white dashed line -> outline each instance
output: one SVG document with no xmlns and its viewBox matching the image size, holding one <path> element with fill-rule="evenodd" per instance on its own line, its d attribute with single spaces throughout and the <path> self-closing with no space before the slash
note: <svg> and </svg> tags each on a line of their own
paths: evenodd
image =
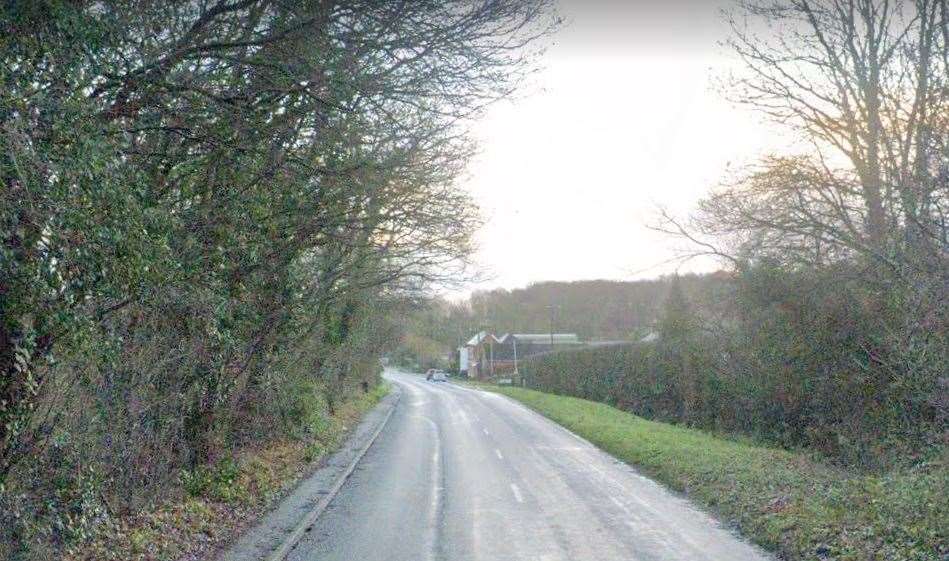
<svg viewBox="0 0 949 561">
<path fill-rule="evenodd" d="M 510 486 L 515 498 L 519 503 L 523 503 L 524 501 L 523 497 L 520 490 L 516 484 L 512 483 L 511 482 Z"/>
<path fill-rule="evenodd" d="M 500 450 L 496 449 L 495 448 L 495 453 L 498 458 L 502 460 L 503 460 L 503 456 Z"/>
<path fill-rule="evenodd" d="M 484 434 L 486 435 L 490 435 L 490 432 L 485 428 L 482 429 Z"/>
</svg>

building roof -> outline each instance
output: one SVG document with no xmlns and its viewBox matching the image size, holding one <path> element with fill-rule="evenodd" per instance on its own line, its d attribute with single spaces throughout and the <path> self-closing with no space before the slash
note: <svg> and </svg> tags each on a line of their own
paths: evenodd
<svg viewBox="0 0 949 561">
<path fill-rule="evenodd" d="M 522 342 L 541 344 L 574 344 L 579 343 L 579 339 L 577 335 L 572 333 L 531 333 L 527 334 L 514 334 L 515 339 Z"/>
<path fill-rule="evenodd" d="M 646 335 L 640 339 L 641 344 L 642 343 L 656 342 L 661 336 L 656 332 L 651 332 Z"/>
<path fill-rule="evenodd" d="M 477 346 L 489 338 L 495 342 L 506 345 L 511 343 L 515 338 L 518 342 L 541 345 L 554 343 L 554 345 L 569 344 L 576 344 L 580 343 L 578 336 L 573 333 L 530 333 L 520 334 L 508 333 L 498 336 L 484 330 L 477 333 L 466 342 L 465 346 L 470 347 Z"/>
<path fill-rule="evenodd" d="M 470 339 L 466 344 L 466 346 L 475 346 L 481 343 L 485 338 L 490 337 L 494 337 L 486 331 L 480 331 Z"/>
<path fill-rule="evenodd" d="M 588 341 L 584 344 L 588 345 L 586 346 L 595 347 L 616 346 L 627 345 L 633 341 L 627 340 L 598 340 L 596 341 Z"/>
</svg>

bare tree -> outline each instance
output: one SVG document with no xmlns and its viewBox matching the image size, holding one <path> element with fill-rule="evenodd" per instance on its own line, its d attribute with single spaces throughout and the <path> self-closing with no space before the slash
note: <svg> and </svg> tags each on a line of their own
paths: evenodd
<svg viewBox="0 0 949 561">
<path fill-rule="evenodd" d="M 851 195 L 858 194 L 863 213 L 862 236 L 848 235 L 852 242 L 886 260 L 898 230 L 913 240 L 944 238 L 940 218 L 946 196 L 945 176 L 945 116 L 947 109 L 947 10 L 945 0 L 890 1 L 870 0 L 772 0 L 743 2 L 740 9 L 729 15 L 734 34 L 730 44 L 749 71 L 734 82 L 733 98 L 765 112 L 776 120 L 794 126 L 814 148 L 808 167 L 820 166 L 828 187 L 850 184 L 850 178 L 840 176 L 852 173 L 859 191 L 836 194 L 848 196 L 847 207 L 855 201 Z M 837 214 L 850 214 L 852 209 L 839 208 Z"/>
</svg>

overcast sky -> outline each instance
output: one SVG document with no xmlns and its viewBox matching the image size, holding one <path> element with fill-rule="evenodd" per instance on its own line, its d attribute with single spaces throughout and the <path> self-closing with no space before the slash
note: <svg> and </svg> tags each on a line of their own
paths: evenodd
<svg viewBox="0 0 949 561">
<path fill-rule="evenodd" d="M 471 288 L 517 287 L 541 280 L 630 279 L 653 277 L 675 271 L 708 270 L 716 266 L 710 262 L 663 263 L 676 256 L 675 242 L 647 228 L 655 222 L 657 205 L 682 213 L 688 212 L 703 195 L 728 175 L 728 168 L 748 162 L 781 144 L 775 129 L 756 114 L 725 101 L 716 82 L 737 66 L 725 47 L 717 44 L 729 34 L 719 12 L 727 1 L 657 1 L 561 0 L 560 11 L 568 24 L 554 39 L 544 59 L 544 70 L 520 99 L 495 105 L 474 128 L 482 153 L 473 161 L 465 184 L 483 210 L 487 223 L 476 239 L 480 247 L 476 260 L 492 278 Z"/>
</svg>

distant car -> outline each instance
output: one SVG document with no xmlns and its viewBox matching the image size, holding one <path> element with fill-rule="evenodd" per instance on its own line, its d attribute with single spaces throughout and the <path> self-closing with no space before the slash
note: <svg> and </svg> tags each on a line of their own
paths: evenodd
<svg viewBox="0 0 949 561">
<path fill-rule="evenodd" d="M 426 380 L 436 382 L 446 382 L 446 374 L 443 370 L 437 369 L 430 369 L 426 375 Z"/>
</svg>

